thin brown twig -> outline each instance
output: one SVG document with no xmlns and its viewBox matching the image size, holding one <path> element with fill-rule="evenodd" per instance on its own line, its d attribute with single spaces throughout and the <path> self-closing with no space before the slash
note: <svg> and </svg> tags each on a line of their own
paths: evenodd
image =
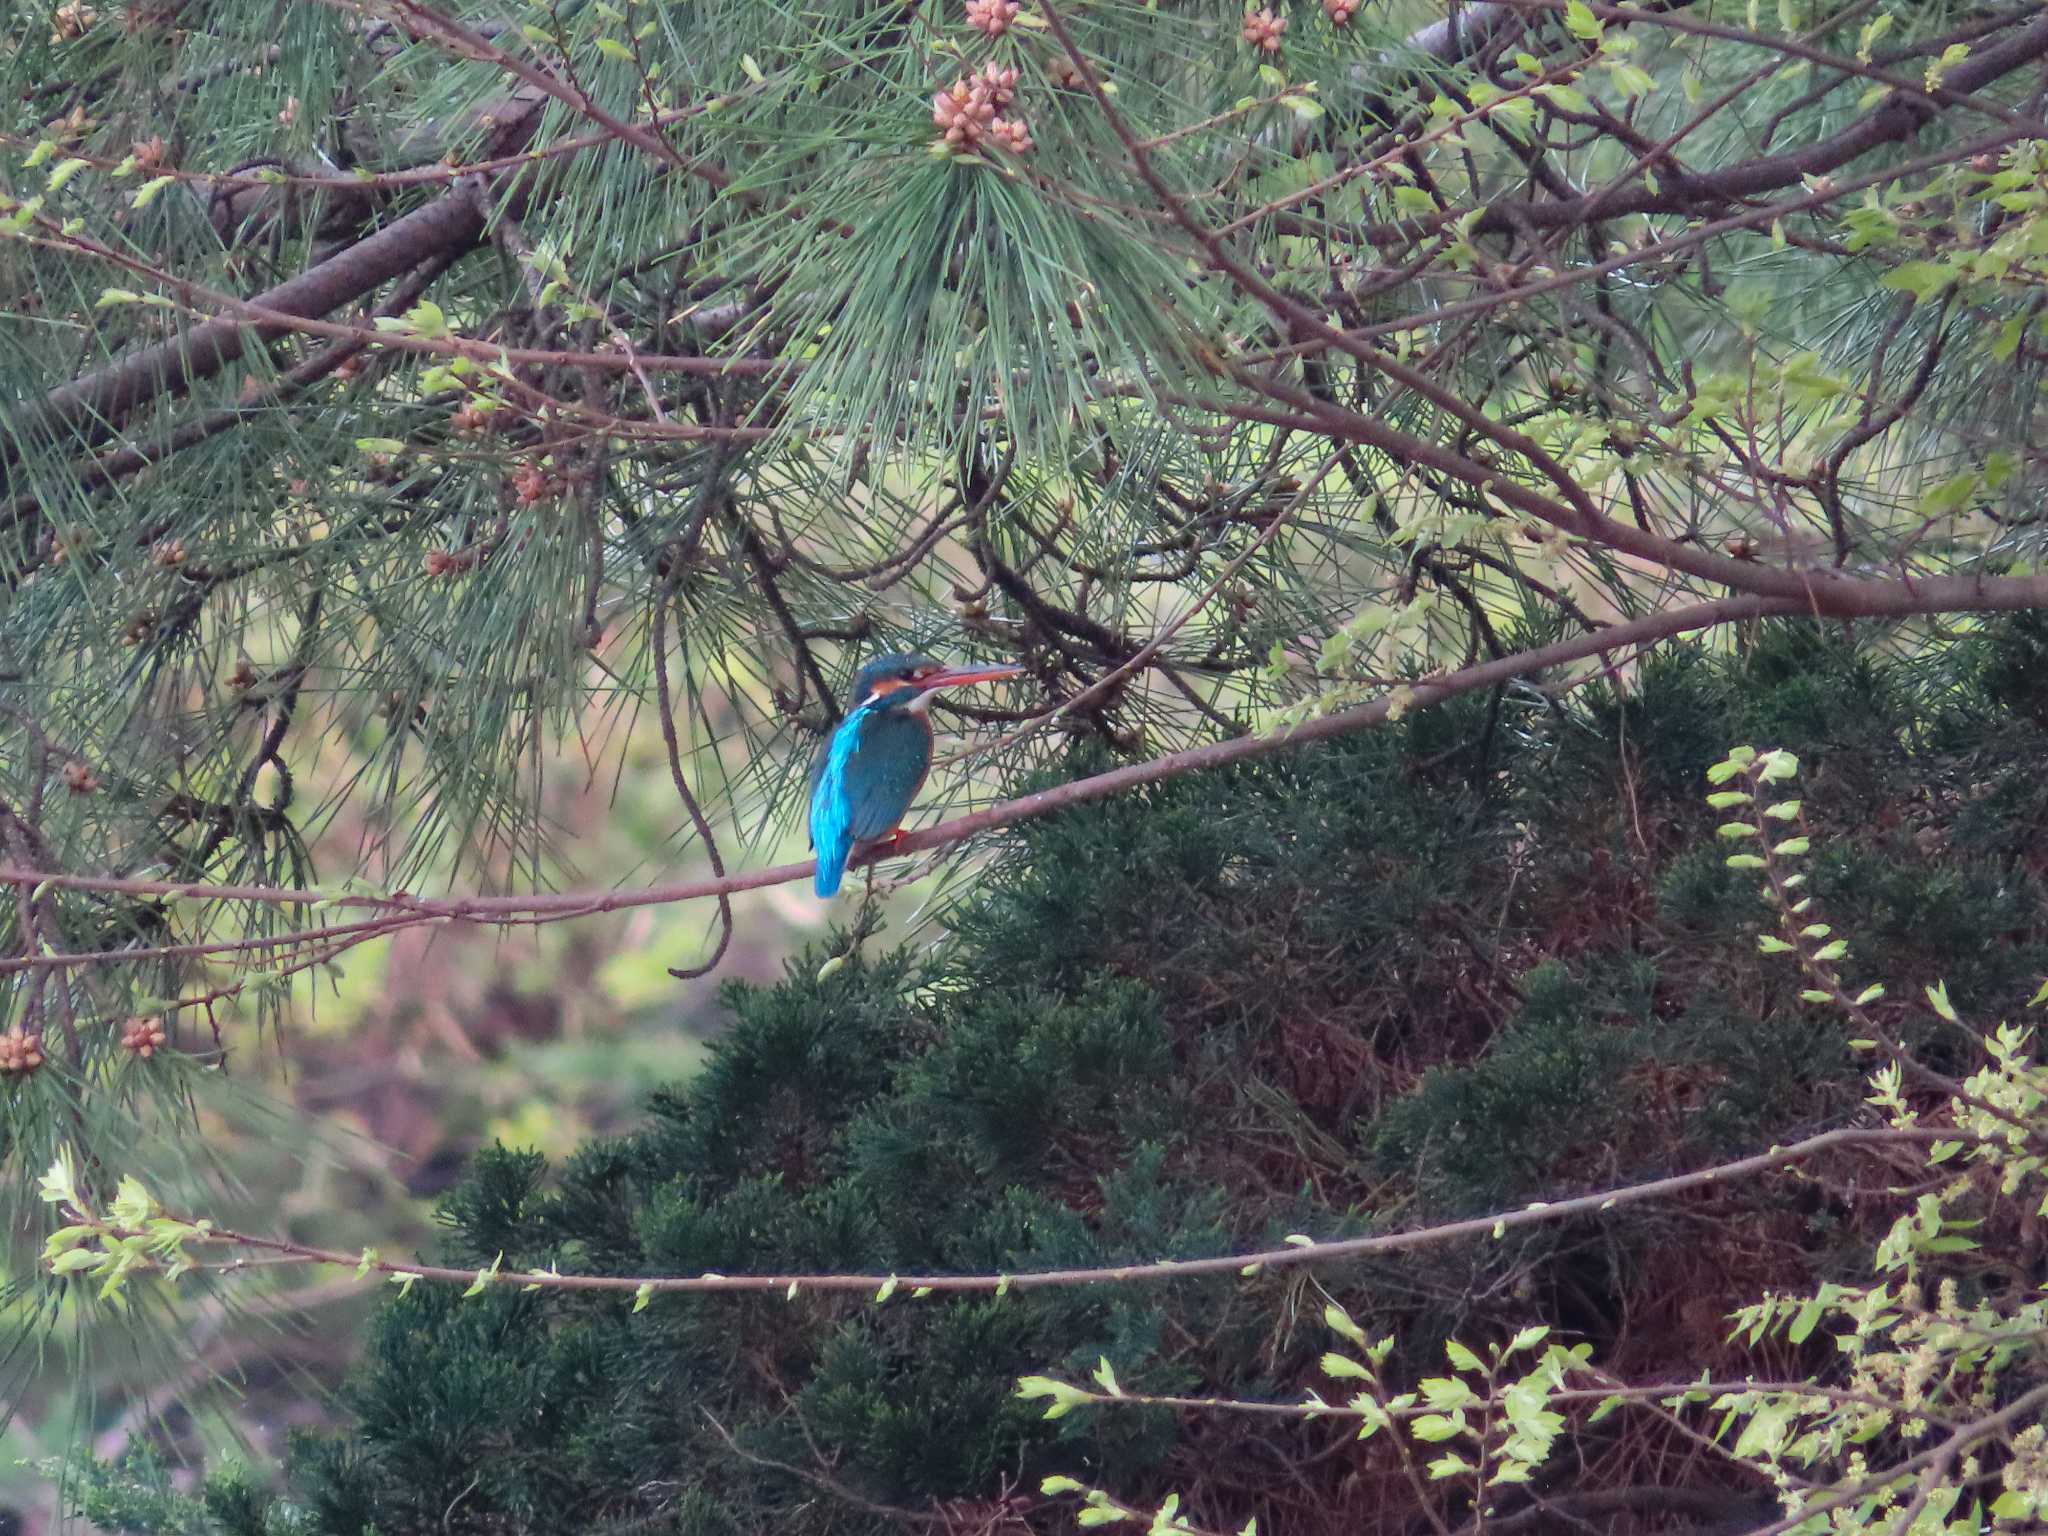
<svg viewBox="0 0 2048 1536">
<path fill-rule="evenodd" d="M 1955 1128 L 1842 1128 L 1690 1172 L 1403 1232 L 1307 1243 L 1205 1258 L 1013 1273 L 957 1274 L 739 1274 L 616 1276 L 402 1263 L 367 1252 L 357 1255 L 290 1240 L 213 1227 L 186 1238 L 187 1246 L 227 1246 L 258 1257 L 200 1266 L 217 1275 L 260 1263 L 299 1263 L 334 1266 L 384 1275 L 396 1282 L 427 1281 L 468 1286 L 500 1284 L 532 1289 L 631 1295 L 838 1292 L 889 1293 L 991 1293 L 1238 1276 L 1415 1251 L 1478 1238 L 1497 1240 L 1509 1232 L 1610 1211 L 1785 1168 L 1829 1151 L 1858 1146 L 1879 1147 L 1957 1139 Z M 114 1240 L 140 1235 L 75 1210 L 69 1214 Z"/>
</svg>

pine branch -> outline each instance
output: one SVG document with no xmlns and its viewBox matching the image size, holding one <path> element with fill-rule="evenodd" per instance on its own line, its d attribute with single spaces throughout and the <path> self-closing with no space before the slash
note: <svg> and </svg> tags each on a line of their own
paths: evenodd
<svg viewBox="0 0 2048 1536">
<path fill-rule="evenodd" d="M 282 323 L 251 327 L 236 318 L 206 321 L 173 338 L 57 389 L 11 419 L 0 465 L 27 463 L 36 439 L 70 437 L 88 445 L 106 438 L 139 409 L 159 399 L 181 397 L 196 383 L 219 372 L 243 356 L 252 330 L 259 339 L 283 334 Z M 484 235 L 486 219 L 479 188 L 465 184 L 258 297 L 251 305 L 285 316 L 315 319 L 365 297 L 383 284 L 427 264 L 451 259 L 475 247 Z"/>
<path fill-rule="evenodd" d="M 137 473 L 249 421 L 254 412 L 291 401 L 299 393 L 325 379 L 380 338 L 373 330 L 359 329 L 288 368 L 260 401 L 218 410 L 196 420 L 179 424 L 162 442 L 148 444 L 130 443 L 96 460 L 78 472 L 76 485 L 82 490 L 94 490 Z M 370 311 L 371 320 L 403 314 L 459 259 L 459 253 L 451 251 L 428 261 L 399 281 L 389 296 Z M 13 526 L 34 515 L 42 503 L 38 493 L 26 492 L 0 505 L 0 526 Z"/>
<path fill-rule="evenodd" d="M 2021 578 L 1943 578 L 1913 583 L 1841 581 L 1816 586 L 1808 601 L 1734 596 L 1661 613 L 1470 666 L 1441 677 L 1417 679 L 1370 703 L 1308 720 L 1284 733 L 1235 737 L 1045 789 L 899 838 L 879 852 L 891 858 L 947 847 L 984 833 L 1165 780 L 1245 761 L 1387 723 L 1409 712 L 1593 656 L 1602 656 L 1731 622 L 1772 616 L 1897 617 L 1931 613 L 2007 611 L 2048 606 L 2048 574 Z M 287 907 L 356 908 L 381 914 L 341 948 L 396 928 L 441 922 L 489 924 L 559 920 L 724 896 L 812 877 L 815 860 L 654 887 L 511 896 L 437 898 L 92 876 L 0 866 L 0 884 Z M 151 950 L 116 950 L 91 953 L 0 958 L 0 975 L 151 958 Z M 237 943 L 237 948 L 330 944 L 336 931 L 318 929 Z M 879 851 L 855 854 L 855 867 Z"/>
<path fill-rule="evenodd" d="M 2007 120 L 2015 137 L 2042 134 L 2042 124 L 1972 100 L 1974 93 L 2048 56 L 2048 20 L 2037 20 L 2001 42 L 1973 53 L 1948 73 L 1938 93 L 1902 81 L 1855 124 L 1800 150 L 1760 157 L 1712 172 L 1665 171 L 1661 188 L 1611 186 L 1568 200 L 1502 200 L 1487 207 L 1472 228 L 1478 234 L 1511 234 L 1524 229 L 1557 230 L 1634 214 L 1688 214 L 1777 191 L 1834 173 L 1875 150 L 1908 141 L 1938 119 L 1940 105 L 1963 105 Z M 1593 1 L 1593 15 L 1617 23 L 1681 25 L 1659 13 Z M 1367 228 L 1365 237 L 1379 242 L 1405 243 L 1409 234 L 1399 225 Z M 1525 0 L 1532 7 L 1561 12 L 1566 0 Z M 1856 74 L 1872 73 L 1841 60 Z M 2027 13 L 2014 13 L 2010 23 L 2016 25 Z"/>
</svg>

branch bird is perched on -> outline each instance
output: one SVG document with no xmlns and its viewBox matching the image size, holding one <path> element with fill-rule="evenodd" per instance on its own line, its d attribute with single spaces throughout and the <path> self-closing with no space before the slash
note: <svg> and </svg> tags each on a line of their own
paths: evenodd
<svg viewBox="0 0 2048 1536">
<path fill-rule="evenodd" d="M 814 889 L 821 898 L 837 893 L 848 862 L 858 844 L 894 838 L 930 767 L 934 737 L 926 714 L 940 689 L 1019 676 L 1024 669 L 1017 666 L 946 667 L 921 654 L 891 654 L 872 659 L 858 671 L 847 712 L 821 749 L 813 774 L 809 821 L 811 842 L 818 855 Z"/>
</svg>

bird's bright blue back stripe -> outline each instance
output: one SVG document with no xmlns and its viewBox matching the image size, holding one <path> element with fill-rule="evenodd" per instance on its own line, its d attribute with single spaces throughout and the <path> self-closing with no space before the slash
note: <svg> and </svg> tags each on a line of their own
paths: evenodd
<svg viewBox="0 0 2048 1536">
<path fill-rule="evenodd" d="M 865 705 L 848 716 L 830 738 L 823 767 L 813 787 L 810 811 L 810 829 L 817 856 L 815 890 L 820 897 L 831 897 L 839 890 L 853 845 L 851 797 L 846 784 L 847 767 L 860 742 L 868 717 Z"/>
</svg>

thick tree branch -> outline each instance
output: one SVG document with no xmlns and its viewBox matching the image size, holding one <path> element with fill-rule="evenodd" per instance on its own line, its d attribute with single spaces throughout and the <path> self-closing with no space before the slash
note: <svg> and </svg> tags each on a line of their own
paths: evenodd
<svg viewBox="0 0 2048 1536">
<path fill-rule="evenodd" d="M 1909 140 L 1940 115 L 1940 105 L 1924 93 L 1895 90 L 1855 124 L 1826 139 L 1783 154 L 1755 159 L 1712 173 L 1667 174 L 1655 193 L 1646 185 L 1624 190 L 1602 189 L 1568 201 L 1507 200 L 1490 205 L 1473 227 L 1476 233 L 1510 233 L 1520 228 L 1557 229 L 1628 214 L 1683 213 L 1780 190 L 1812 177 L 1828 175 L 1872 151 Z M 1966 96 L 2048 55 L 2048 12 L 2012 36 L 1972 54 L 1944 75 L 1944 93 Z M 1603 19 L 1621 23 L 1652 19 L 1637 9 L 1594 3 L 1591 10 Z"/>
<path fill-rule="evenodd" d="M 376 334 L 364 329 L 354 337 L 339 339 L 281 373 L 270 390 L 253 402 L 227 407 L 181 424 L 163 440 L 146 444 L 131 443 L 75 469 L 77 487 L 88 492 L 138 472 L 246 422 L 261 412 L 278 408 L 309 387 L 327 378 L 373 343 Z M 434 259 L 406 277 L 371 312 L 371 318 L 399 315 L 412 306 L 457 257 L 457 252 Z M 34 493 L 27 492 L 0 504 L 0 527 L 35 513 L 41 503 Z"/>
<path fill-rule="evenodd" d="M 51 392 L 39 402 L 11 415 L 4 436 L 0 436 L 0 467 L 32 457 L 40 439 L 70 436 L 90 444 L 112 434 L 130 415 L 157 398 L 180 396 L 242 357 L 251 339 L 280 334 L 284 326 L 250 326 L 236 319 L 210 320 Z M 383 284 L 429 262 L 455 257 L 473 247 L 483 236 L 487 220 L 480 189 L 466 182 L 373 235 L 257 297 L 252 303 L 295 317 L 318 318 L 367 295 Z"/>
</svg>

